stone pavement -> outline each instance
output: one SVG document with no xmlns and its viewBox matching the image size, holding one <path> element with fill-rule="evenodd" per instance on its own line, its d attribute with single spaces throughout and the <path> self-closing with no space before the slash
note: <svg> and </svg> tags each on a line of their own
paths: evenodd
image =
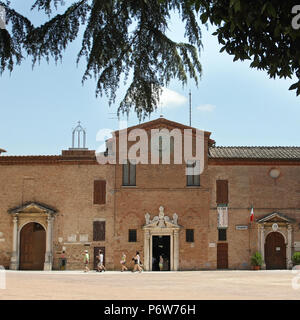
<svg viewBox="0 0 300 320">
<path fill-rule="evenodd" d="M 279 271 L 210 271 L 150 272 L 136 273 L 126 272 L 122 273 L 110 271 L 103 273 L 97 273 L 93 271 L 87 274 L 82 271 L 54 271 L 50 272 L 38 271 L 6 271 L 6 289 L 0 289 L 0 300 L 5 299 L 13 300 L 22 299 L 30 300 L 35 299 L 103 299 L 107 300 L 122 299 L 136 300 L 145 299 L 157 300 L 176 299 L 184 300 L 189 299 L 256 299 L 260 300 L 267 299 L 300 299 L 300 270 L 295 273 L 288 270 Z M 293 280 L 296 285 L 294 289 L 292 285 Z"/>
</svg>

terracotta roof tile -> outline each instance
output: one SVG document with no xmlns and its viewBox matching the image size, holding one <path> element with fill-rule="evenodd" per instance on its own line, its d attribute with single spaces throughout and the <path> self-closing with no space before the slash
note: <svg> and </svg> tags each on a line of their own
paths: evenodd
<svg viewBox="0 0 300 320">
<path fill-rule="evenodd" d="M 287 147 L 277 146 L 279 147 L 260 146 L 248 147 L 244 146 L 234 147 L 236 146 L 229 147 L 225 147 L 222 146 L 218 147 L 209 147 L 209 158 L 217 159 L 220 158 L 225 159 L 223 158 L 234 159 L 277 159 L 296 160 L 300 160 L 300 147 Z"/>
</svg>

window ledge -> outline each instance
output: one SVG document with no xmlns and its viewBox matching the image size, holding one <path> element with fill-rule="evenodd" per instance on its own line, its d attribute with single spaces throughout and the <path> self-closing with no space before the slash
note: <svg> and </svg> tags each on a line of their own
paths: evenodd
<svg viewBox="0 0 300 320">
<path fill-rule="evenodd" d="M 201 185 L 197 186 L 190 185 L 192 186 L 186 186 L 186 188 L 203 188 Z"/>
<path fill-rule="evenodd" d="M 120 187 L 125 188 L 137 188 L 136 184 L 135 186 L 127 185 L 123 185 Z"/>
</svg>

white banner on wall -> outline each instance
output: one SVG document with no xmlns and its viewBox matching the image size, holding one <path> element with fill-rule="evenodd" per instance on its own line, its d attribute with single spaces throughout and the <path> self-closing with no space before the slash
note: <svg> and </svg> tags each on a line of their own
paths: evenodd
<svg viewBox="0 0 300 320">
<path fill-rule="evenodd" d="M 217 207 L 218 215 L 218 228 L 227 228 L 228 226 L 228 208 L 226 207 Z"/>
</svg>

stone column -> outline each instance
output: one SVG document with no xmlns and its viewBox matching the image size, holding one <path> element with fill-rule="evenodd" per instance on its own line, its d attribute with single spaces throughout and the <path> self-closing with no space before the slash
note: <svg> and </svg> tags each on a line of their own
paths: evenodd
<svg viewBox="0 0 300 320">
<path fill-rule="evenodd" d="M 288 233 L 288 240 L 286 249 L 287 265 L 287 269 L 292 269 L 293 265 L 292 260 L 292 226 L 289 224 L 287 229 Z"/>
<path fill-rule="evenodd" d="M 150 242 L 149 244 L 150 237 L 150 233 L 148 229 L 144 230 L 144 262 L 145 270 L 148 271 L 150 270 L 150 254 L 149 248 L 150 250 Z"/>
<path fill-rule="evenodd" d="M 52 260 L 53 256 L 52 251 L 52 242 L 53 224 L 53 217 L 49 215 L 47 219 L 47 223 L 48 223 L 47 227 L 46 240 L 46 250 L 45 257 L 44 270 L 47 271 L 51 271 L 52 269 Z"/>
<path fill-rule="evenodd" d="M 265 229 L 263 224 L 261 227 L 261 228 L 260 232 L 261 230 L 260 249 L 261 253 L 263 262 L 262 267 L 262 269 L 266 269 L 265 258 Z"/>
<path fill-rule="evenodd" d="M 179 267 L 179 230 L 174 230 L 174 271 L 178 271 Z"/>
<path fill-rule="evenodd" d="M 11 259 L 10 264 L 10 269 L 13 270 L 18 270 L 19 266 L 19 259 L 18 240 L 18 218 L 16 215 L 13 219 L 13 246 Z"/>
</svg>

